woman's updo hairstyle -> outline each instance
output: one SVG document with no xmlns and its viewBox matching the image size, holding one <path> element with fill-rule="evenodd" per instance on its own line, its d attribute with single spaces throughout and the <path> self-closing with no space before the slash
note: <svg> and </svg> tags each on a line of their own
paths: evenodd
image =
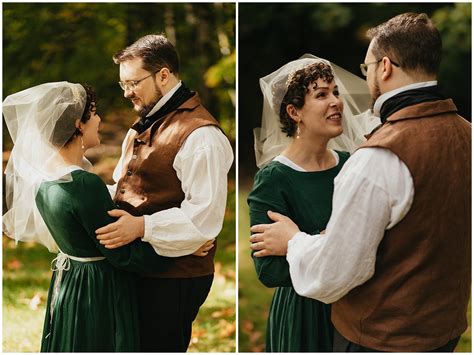
<svg viewBox="0 0 474 355">
<path fill-rule="evenodd" d="M 65 146 L 71 142 L 75 137 L 83 135 L 78 128 L 75 128 L 75 121 L 79 118 L 77 105 L 81 103 L 75 103 L 69 105 L 60 116 L 56 123 L 53 134 L 51 138 L 51 142 L 54 146 L 59 147 Z M 90 118 L 92 112 L 96 110 L 96 95 L 92 87 L 86 84 L 80 84 L 84 89 L 86 94 L 85 97 L 85 101 L 84 109 L 80 118 L 81 122 L 86 123 Z M 69 98 L 61 98 L 61 97 L 56 100 L 56 104 L 60 104 L 63 102 L 69 102 Z"/>
<path fill-rule="evenodd" d="M 316 62 L 294 72 L 289 75 L 286 83 L 287 91 L 281 103 L 279 117 L 280 117 L 281 129 L 288 137 L 294 136 L 296 129 L 296 123 L 287 112 L 287 107 L 290 103 L 297 109 L 301 109 L 305 103 L 305 96 L 309 91 L 311 83 L 313 86 L 313 90 L 317 88 L 316 80 L 321 79 L 328 83 L 334 80 L 334 75 L 330 66 L 323 62 Z"/>
</svg>

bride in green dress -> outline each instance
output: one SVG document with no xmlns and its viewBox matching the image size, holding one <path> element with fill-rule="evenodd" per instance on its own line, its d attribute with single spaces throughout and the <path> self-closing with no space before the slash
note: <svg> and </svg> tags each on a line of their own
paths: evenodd
<svg viewBox="0 0 474 355">
<path fill-rule="evenodd" d="M 315 234 L 324 230 L 331 214 L 332 205 L 333 181 L 349 157 L 349 152 L 362 142 L 364 130 L 375 124 L 375 120 L 364 114 L 365 126 L 346 121 L 370 106 L 367 84 L 356 81 L 341 81 L 340 78 L 356 77 L 329 62 L 307 54 L 300 59 L 287 64 L 273 73 L 261 79 L 260 83 L 264 97 L 264 109 L 261 129 L 256 130 L 256 151 L 257 163 L 261 168 L 256 174 L 253 188 L 248 198 L 251 225 L 271 223 L 266 211 L 279 212 L 292 218 L 307 233 Z M 333 328 L 330 318 L 330 305 L 298 295 L 292 286 L 288 264 L 285 256 L 258 257 L 256 252 L 253 257 L 258 278 L 265 286 L 276 288 L 270 308 L 266 336 L 266 352 L 332 352 Z"/>
<path fill-rule="evenodd" d="M 96 238 L 95 230 L 115 220 L 106 213 L 115 207 L 106 186 L 98 176 L 87 171 L 91 164 L 84 158 L 84 151 L 100 143 L 98 133 L 100 118 L 96 111 L 96 99 L 91 87 L 65 82 L 43 84 L 9 96 L 3 102 L 3 111 L 8 129 L 15 144 L 6 168 L 6 197 L 8 208 L 3 220 L 5 234 L 17 240 L 41 242 L 51 251 L 59 251 L 57 258 L 53 261 L 53 274 L 49 291 L 41 347 L 41 352 L 134 352 L 140 349 L 138 327 L 137 303 L 134 272 L 163 271 L 172 263 L 172 259 L 158 256 L 150 244 L 136 240 L 132 243 L 117 249 L 106 249 Z M 209 245 L 196 251 L 196 255 L 204 255 Z"/>
</svg>

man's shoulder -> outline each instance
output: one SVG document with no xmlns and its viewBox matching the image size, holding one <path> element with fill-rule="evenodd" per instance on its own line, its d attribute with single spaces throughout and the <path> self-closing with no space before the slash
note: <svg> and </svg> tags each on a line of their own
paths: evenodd
<svg viewBox="0 0 474 355">
<path fill-rule="evenodd" d="M 400 161 L 396 154 L 384 147 L 361 147 L 352 154 L 345 164 L 343 168 L 345 172 L 356 173 L 362 175 L 370 175 L 374 174 L 378 171 L 384 170 Z"/>
<path fill-rule="evenodd" d="M 219 126 L 208 124 L 210 125 L 206 125 L 200 126 L 194 129 L 187 137 L 185 142 L 194 142 L 197 144 L 201 143 L 208 144 L 211 142 L 221 142 L 224 140 L 228 141 L 227 137 Z"/>
<path fill-rule="evenodd" d="M 214 125 L 206 125 L 197 128 L 190 133 L 187 137 L 182 146 L 181 151 L 184 155 L 191 154 L 204 149 L 204 150 L 209 149 L 215 151 L 222 151 L 229 157 L 233 154 L 231 145 L 229 140 L 227 137 L 219 127 Z"/>
</svg>

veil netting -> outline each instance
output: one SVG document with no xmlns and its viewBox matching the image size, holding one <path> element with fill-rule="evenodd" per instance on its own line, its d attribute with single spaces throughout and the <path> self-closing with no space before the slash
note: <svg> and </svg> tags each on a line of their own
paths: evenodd
<svg viewBox="0 0 474 355">
<path fill-rule="evenodd" d="M 86 91 L 82 85 L 65 82 L 53 82 L 43 84 L 18 92 L 7 97 L 3 103 L 3 113 L 7 128 L 14 144 L 5 171 L 5 185 L 7 212 L 3 216 L 3 232 L 8 236 L 16 241 L 36 241 L 47 247 L 49 251 L 54 252 L 58 250 L 57 246 L 41 216 L 35 202 L 36 195 L 41 184 L 46 181 L 58 181 L 66 183 L 72 181 L 71 172 L 73 168 L 64 162 L 59 153 L 60 148 L 72 137 L 76 129 L 75 120 L 82 117 L 86 103 Z"/>
<path fill-rule="evenodd" d="M 339 89 L 340 97 L 344 104 L 343 118 L 342 123 L 344 132 L 339 136 L 330 140 L 328 147 L 352 153 L 365 141 L 364 135 L 371 132 L 373 128 L 380 124 L 380 119 L 372 114 L 370 108 L 371 98 L 366 81 L 329 61 L 310 54 L 305 54 L 298 59 L 290 62 L 268 75 L 259 80 L 263 98 L 263 110 L 261 127 L 255 128 L 254 131 L 256 162 L 258 167 L 262 167 L 283 151 L 289 144 L 292 138 L 288 137 L 281 130 L 279 116 L 280 106 L 287 89 L 287 81 L 289 76 L 296 71 L 316 62 L 323 62 L 331 66 L 334 74 L 335 81 Z"/>
</svg>

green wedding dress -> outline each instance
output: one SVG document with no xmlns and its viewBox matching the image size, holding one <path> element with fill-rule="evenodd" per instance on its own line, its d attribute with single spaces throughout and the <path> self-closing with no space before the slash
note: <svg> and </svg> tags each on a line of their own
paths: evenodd
<svg viewBox="0 0 474 355">
<path fill-rule="evenodd" d="M 46 182 L 41 185 L 36 198 L 36 204 L 48 228 L 62 253 L 53 265 L 54 270 L 49 291 L 41 348 L 41 352 L 132 352 L 140 350 L 140 344 L 134 272 L 161 271 L 168 267 L 172 261 L 157 254 L 149 243 L 142 242 L 138 239 L 131 243 L 116 249 L 105 249 L 96 238 L 95 230 L 114 221 L 112 217 L 108 216 L 107 211 L 116 208 L 105 185 L 98 176 L 82 170 L 74 170 L 71 174 L 72 178 L 70 182 L 56 181 Z"/>
<path fill-rule="evenodd" d="M 248 198 L 251 225 L 272 223 L 267 214 L 268 209 L 286 215 L 298 225 L 301 231 L 311 234 L 316 234 L 325 229 L 331 215 L 334 184 L 334 179 L 350 155 L 345 152 L 337 152 L 339 159 L 338 165 L 330 169 L 316 172 L 301 172 L 277 161 L 272 161 L 260 170 L 256 175 L 253 189 Z M 258 278 L 265 286 L 276 288 L 270 308 L 266 336 L 266 352 L 332 352 L 333 328 L 330 318 L 330 306 L 316 300 L 303 297 L 297 294 L 292 286 L 288 264 L 285 256 L 270 256 L 261 258 L 253 257 Z"/>
</svg>

